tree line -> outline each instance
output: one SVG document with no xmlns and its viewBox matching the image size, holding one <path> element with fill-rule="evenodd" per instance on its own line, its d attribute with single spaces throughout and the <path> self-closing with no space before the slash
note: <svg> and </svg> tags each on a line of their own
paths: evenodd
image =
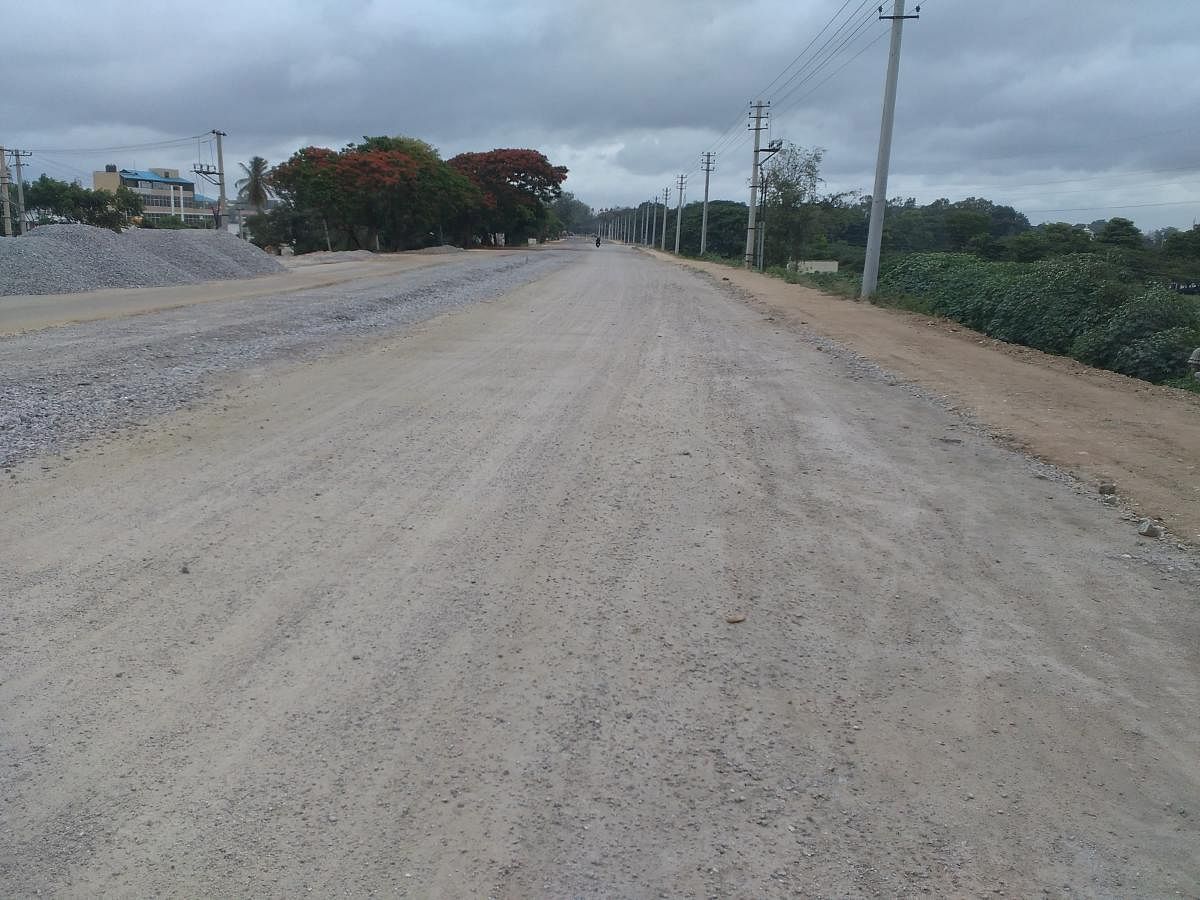
<svg viewBox="0 0 1200 900">
<path fill-rule="evenodd" d="M 1145 234 L 1129 219 L 1119 217 L 1083 223 L 1052 222 L 1035 226 L 1014 207 L 982 198 L 940 199 L 924 205 L 903 197 L 886 203 L 879 301 L 924 313 L 943 315 L 1000 340 L 1021 344 L 1147 380 L 1197 391 L 1200 383 L 1188 376 L 1187 358 L 1200 343 L 1200 297 L 1190 295 L 1200 278 L 1200 226 L 1186 230 L 1167 228 Z M 825 193 L 820 173 L 823 151 L 788 145 L 763 168 L 763 199 L 758 213 L 763 235 L 763 267 L 777 275 L 856 297 L 865 251 L 872 201 L 857 193 Z M 728 201 L 710 202 L 706 252 L 712 257 L 741 263 L 746 247 L 748 204 Z M 680 209 L 681 254 L 699 255 L 702 203 L 692 202 Z M 789 262 L 834 258 L 841 264 L 838 275 L 802 276 L 788 269 Z M 666 210 L 667 247 L 674 247 L 676 209 Z M 634 209 L 613 211 L 614 217 L 649 211 L 650 203 Z"/>
<path fill-rule="evenodd" d="M 260 176 L 264 191 L 278 199 L 271 208 L 247 221 L 255 243 L 264 246 L 289 244 L 299 252 L 321 249 L 403 250 L 445 243 L 494 245 L 503 242 L 510 244 L 556 236 L 560 227 L 552 209 L 568 169 L 553 165 L 542 153 L 531 149 L 508 149 L 463 153 L 444 161 L 430 144 L 412 137 L 367 137 L 340 150 L 307 146 Z M 259 188 L 248 173 L 247 191 Z"/>
<path fill-rule="evenodd" d="M 1075 253 L 1115 254 L 1127 268 L 1139 275 L 1200 279 L 1200 230 L 1165 228 L 1144 235 L 1129 218 L 1115 218 L 1084 223 L 1051 222 L 1035 226 L 1013 206 L 973 197 L 955 201 L 940 199 L 921 205 L 911 198 L 897 198 L 887 201 L 883 229 L 884 258 L 929 252 L 966 253 L 992 261 L 1032 262 Z M 763 267 L 782 267 L 797 260 L 837 260 L 844 271 L 862 272 L 872 199 L 857 192 L 825 192 L 820 172 L 824 151 L 788 144 L 763 167 L 763 198 L 758 214 L 763 233 Z M 716 257 L 741 260 L 746 250 L 747 203 L 721 200 L 710 202 L 706 251 Z M 692 201 L 681 209 L 681 254 L 699 255 L 702 202 Z M 676 208 L 668 208 L 667 215 L 667 248 L 674 248 Z M 612 212 L 614 216 L 649 213 L 650 202 Z M 658 224 L 661 229 L 664 210 L 658 205 Z"/>
</svg>

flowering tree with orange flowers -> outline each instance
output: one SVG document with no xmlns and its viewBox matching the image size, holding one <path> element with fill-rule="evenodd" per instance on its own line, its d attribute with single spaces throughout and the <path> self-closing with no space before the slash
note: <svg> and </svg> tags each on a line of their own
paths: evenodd
<svg viewBox="0 0 1200 900">
<path fill-rule="evenodd" d="M 561 185 L 568 175 L 566 167 L 552 165 L 543 154 L 535 150 L 510 148 L 474 153 L 464 153 L 449 159 L 449 165 L 470 180 L 481 193 L 481 204 L 476 219 L 477 236 L 486 243 L 492 243 L 495 235 L 503 233 L 507 243 L 523 242 L 527 237 L 545 239 L 551 220 L 549 204 L 561 194 Z"/>
</svg>

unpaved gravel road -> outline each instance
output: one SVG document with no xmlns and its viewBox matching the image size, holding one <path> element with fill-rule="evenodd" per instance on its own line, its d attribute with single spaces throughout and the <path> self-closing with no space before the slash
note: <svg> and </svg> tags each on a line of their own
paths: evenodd
<svg viewBox="0 0 1200 900">
<path fill-rule="evenodd" d="M 681 896 L 1196 896 L 1200 879 L 1200 584 L 1195 557 L 1137 538 L 1064 479 L 997 445 L 933 403 L 825 342 L 782 328 L 708 279 L 608 245 L 495 300 L 345 345 L 337 354 L 252 363 L 211 398 L 88 451 L 20 463 L 0 491 L 0 741 L 0 882 L 10 896 L 385 896 L 606 897 Z"/>
<path fill-rule="evenodd" d="M 1200 395 L 1152 384 L 1032 349 L 996 341 L 952 321 L 854 302 L 756 273 L 705 262 L 680 262 L 657 252 L 656 256 L 730 282 L 753 303 L 783 324 L 819 333 L 863 354 L 895 374 L 949 399 L 1004 440 L 1095 485 L 1102 481 L 1114 480 L 1122 500 L 1142 516 L 1159 518 L 1181 539 L 1200 547 Z"/>
</svg>

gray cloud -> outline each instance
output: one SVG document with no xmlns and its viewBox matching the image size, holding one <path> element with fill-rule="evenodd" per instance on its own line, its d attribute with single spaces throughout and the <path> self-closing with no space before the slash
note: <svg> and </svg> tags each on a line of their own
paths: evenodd
<svg viewBox="0 0 1200 900">
<path fill-rule="evenodd" d="M 206 145 L 89 153 L 76 149 L 137 144 L 219 128 L 228 132 L 228 168 L 256 153 L 277 161 L 305 142 L 337 146 L 366 134 L 403 133 L 425 138 L 448 154 L 497 146 L 537 146 L 573 170 L 567 188 L 597 207 L 638 202 L 691 170 L 690 197 L 699 195 L 698 154 L 715 145 L 719 152 L 713 195 L 743 198 L 750 164 L 745 107 L 843 4 L 838 0 L 548 2 L 533 0 L 502 5 L 469 0 L 419 4 L 381 0 L 209 3 L 68 3 L 52 0 L 23 7 L 21 31 L 54 39 L 12 42 L 5 67 L 21 81 L 2 101 L 0 141 L 37 150 L 30 170 L 83 179 L 105 163 L 189 167 Z M 1200 198 L 1192 121 L 1200 89 L 1191 73 L 1200 8 L 1170 0 L 984 4 L 929 0 L 919 21 L 906 25 L 890 193 L 921 199 L 983 195 L 1029 210 L 1073 210 L 1030 217 L 1083 220 L 1124 213 L 1147 227 L 1190 223 L 1200 206 L 1176 202 Z M 872 179 L 887 39 L 850 58 L 887 28 L 855 0 L 864 27 L 822 71 L 765 92 L 774 105 L 771 135 L 827 148 L 825 175 L 830 189 L 868 189 Z"/>
</svg>

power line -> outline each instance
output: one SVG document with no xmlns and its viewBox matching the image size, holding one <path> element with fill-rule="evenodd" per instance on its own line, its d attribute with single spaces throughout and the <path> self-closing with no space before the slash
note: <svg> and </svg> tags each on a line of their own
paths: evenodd
<svg viewBox="0 0 1200 900">
<path fill-rule="evenodd" d="M 784 67 L 758 96 L 763 96 L 784 77 L 786 73 L 800 62 L 821 37 L 854 0 L 844 0 L 841 6 L 793 60 Z M 848 25 L 856 19 L 873 0 L 862 0 L 854 10 L 830 35 L 817 51 L 783 82 L 784 87 L 796 78 L 817 59 Z M 743 131 L 739 140 L 740 125 L 743 121 L 740 117 L 718 136 L 708 149 L 714 152 L 726 153 L 730 151 L 729 142 L 734 141 L 739 145 L 744 142 L 746 136 Z M 819 71 L 819 65 L 813 72 Z"/>
<path fill-rule="evenodd" d="M 47 162 L 59 169 L 74 173 L 80 177 L 86 178 L 91 176 L 91 174 L 78 167 L 47 156 L 41 152 L 35 154 L 38 158 Z"/>
<path fill-rule="evenodd" d="M 1152 203 L 1117 205 L 1105 205 L 1085 207 L 1027 210 L 1021 211 L 1028 214 L 1089 211 L 1100 210 L 1143 208 L 1191 205 L 1200 205 L 1200 199 L 1190 199 L 1192 200 L 1170 201 Z"/>
<path fill-rule="evenodd" d="M 777 102 L 782 103 L 829 64 L 842 48 L 856 37 L 876 19 L 873 11 L 845 35 L 841 35 L 842 30 L 852 22 L 848 22 L 835 32 L 815 54 L 808 64 L 795 72 L 781 87 L 786 87 L 799 77 L 806 67 L 810 70 L 783 95 L 775 98 Z M 843 36 L 841 42 L 826 53 L 827 50 L 839 36 Z M 859 14 L 861 9 L 856 11 L 855 15 Z"/>
<path fill-rule="evenodd" d="M 1184 172 L 1200 174 L 1200 169 L 1197 164 L 1160 169 L 1109 173 L 1065 179 L 1015 184 L 1000 182 L 971 183 L 968 187 L 992 190 L 1002 190 L 1009 188 L 1020 190 L 1031 188 L 1064 184 L 1073 184 L 1094 181 L 1107 181 L 1112 179 L 1175 172 Z M 1051 194 L 1070 193 L 1074 191 L 1058 191 Z M 955 190 L 962 190 L 956 186 Z"/>
<path fill-rule="evenodd" d="M 1144 139 L 1195 133 L 1198 126 L 1192 125 L 1155 132 L 1144 132 L 1140 134 L 1123 137 L 1109 138 L 1086 144 L 1080 144 L 1029 150 L 1025 149 L 1018 153 L 984 157 L 973 157 L 974 162 L 1000 161 L 1024 158 L 1030 156 L 1040 156 L 1106 147 L 1116 144 L 1125 144 Z"/>
<path fill-rule="evenodd" d="M 159 141 L 133 145 L 92 148 L 46 148 L 42 149 L 34 148 L 33 152 L 41 153 L 72 154 L 84 154 L 114 152 L 121 151 L 165 148 L 170 146 L 186 144 L 205 136 L 204 134 L 200 134 L 181 138 L 166 139 Z"/>
<path fill-rule="evenodd" d="M 842 12 L 854 0 L 846 0 L 843 4 L 826 23 L 822 28 L 799 53 L 758 95 L 765 96 L 787 71 L 797 64 Z M 859 5 L 834 32 L 822 47 L 813 56 L 819 55 L 822 49 L 844 28 L 846 23 L 861 13 L 861 12 L 872 0 L 862 0 Z M 801 71 L 811 62 L 811 58 L 780 86 L 785 87 Z"/>
<path fill-rule="evenodd" d="M 784 108 L 789 110 L 795 108 L 818 91 L 821 87 L 842 71 L 860 56 L 888 35 L 888 31 L 885 27 L 876 36 L 850 57 L 840 66 L 815 85 L 811 89 Z"/>
</svg>

